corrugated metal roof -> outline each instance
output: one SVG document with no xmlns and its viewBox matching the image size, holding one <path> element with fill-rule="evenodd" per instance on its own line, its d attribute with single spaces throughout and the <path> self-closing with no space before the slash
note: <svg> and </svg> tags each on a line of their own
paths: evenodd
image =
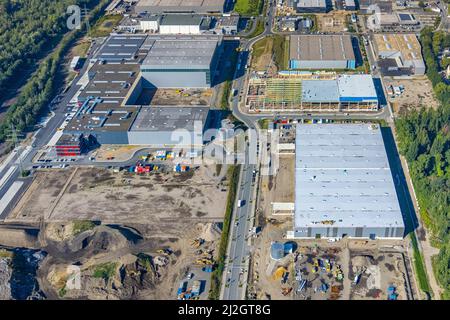
<svg viewBox="0 0 450 320">
<path fill-rule="evenodd" d="M 202 16 L 194 15 L 165 15 L 162 19 L 160 25 L 163 26 L 171 25 L 182 26 L 187 26 L 185 25 L 194 26 L 200 26 L 200 25 L 202 21 Z"/>
<path fill-rule="evenodd" d="M 381 132 L 378 126 L 346 124 L 317 124 L 311 125 L 299 124 L 297 128 L 296 141 L 295 228 L 308 227 L 403 227 L 403 221 L 387 156 Z"/>
<path fill-rule="evenodd" d="M 307 102 L 335 102 L 339 101 L 339 94 L 337 82 L 334 80 L 303 80 L 302 83 L 302 101 Z"/>
<path fill-rule="evenodd" d="M 143 69 L 151 67 L 180 68 L 184 68 L 189 69 L 194 67 L 208 69 L 209 67 L 217 47 L 222 38 L 218 36 L 149 36 L 146 43 L 149 51 L 143 63 Z M 153 41 L 151 44 L 149 40 Z"/>
<path fill-rule="evenodd" d="M 366 75 L 342 75 L 338 77 L 339 96 L 341 101 L 353 101 L 352 97 L 353 98 L 357 98 L 360 100 L 378 100 L 376 91 L 374 83 L 371 75 Z"/>
</svg>

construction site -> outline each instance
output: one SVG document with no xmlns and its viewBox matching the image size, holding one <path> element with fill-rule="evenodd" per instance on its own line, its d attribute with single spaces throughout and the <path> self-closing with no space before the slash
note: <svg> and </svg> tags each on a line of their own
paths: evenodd
<svg viewBox="0 0 450 320">
<path fill-rule="evenodd" d="M 227 179 L 220 176 L 215 167 L 202 166 L 183 173 L 160 170 L 156 172 L 136 174 L 125 170 L 118 172 L 111 169 L 89 168 L 79 168 L 71 170 L 39 170 L 24 195 L 3 225 L 3 235 L 10 234 L 1 244 L 43 249 L 47 255 L 38 268 L 36 277 L 46 297 L 57 299 L 61 298 L 74 299 L 82 298 L 97 299 L 208 299 L 209 281 L 217 258 L 216 249 L 220 237 L 228 186 Z M 8 229 L 11 224 L 27 225 L 39 231 L 32 236 Z M 72 290 L 70 283 L 76 280 L 74 273 L 80 269 L 82 288 Z M 183 291 L 179 292 L 180 282 L 185 283 Z"/>
<path fill-rule="evenodd" d="M 319 32 L 332 33 L 344 32 L 348 31 L 348 26 L 350 14 L 346 11 L 333 11 L 326 14 L 317 14 L 316 16 L 318 28 Z"/>
<path fill-rule="evenodd" d="M 388 95 L 387 97 L 392 107 L 395 114 L 402 115 L 414 110 L 418 110 L 421 108 L 437 108 L 439 104 L 435 97 L 430 80 L 424 76 L 417 76 L 413 79 L 403 79 L 399 77 L 384 77 L 384 83 L 387 89 Z"/>
<path fill-rule="evenodd" d="M 251 76 L 248 82 L 248 86 L 245 97 L 245 106 L 247 111 L 252 113 L 269 112 L 294 112 L 298 111 L 311 112 L 332 112 L 336 111 L 347 112 L 358 112 L 377 111 L 379 107 L 377 94 L 372 79 L 370 75 L 339 75 L 334 72 L 326 72 L 286 71 L 272 77 L 268 77 L 256 75 Z"/>
<path fill-rule="evenodd" d="M 367 243 L 367 241 L 347 239 L 332 243 L 321 240 L 287 241 L 281 237 L 280 231 L 287 224 L 279 218 L 270 220 L 256 241 L 258 250 L 255 250 L 250 283 L 250 297 L 257 299 L 292 300 L 409 300 L 416 296 L 416 286 L 411 281 L 413 276 L 405 248 L 399 243 Z M 276 260 L 269 254 L 274 235 L 279 235 L 278 243 L 285 242 L 284 247 L 289 248 L 280 259 Z"/>
<path fill-rule="evenodd" d="M 341 239 L 293 239 L 288 237 L 294 225 L 295 183 L 291 177 L 295 176 L 295 152 L 287 152 L 287 145 L 292 143 L 292 137 L 279 146 L 279 162 L 277 172 L 271 176 L 262 176 L 259 187 L 260 192 L 257 201 L 257 224 L 260 230 L 253 240 L 253 247 L 248 291 L 250 299 L 301 300 L 408 300 L 417 298 L 417 288 L 404 241 L 400 239 L 386 239 L 378 240 L 360 239 L 345 237 Z M 289 137 L 289 131 L 295 131 L 295 124 L 278 124 L 280 137 Z"/>
<path fill-rule="evenodd" d="M 131 221 L 137 223 L 148 224 L 154 234 L 167 235 L 171 233 L 176 234 L 180 231 L 176 229 L 176 224 L 181 222 L 202 219 L 206 221 L 221 221 L 223 215 L 227 192 L 226 186 L 222 180 L 216 176 L 215 168 L 203 166 L 185 173 L 175 173 L 173 169 L 166 170 L 162 169 L 156 172 L 139 174 L 131 173 L 125 170 L 118 172 L 112 170 L 96 168 L 78 168 L 63 170 L 41 170 L 36 173 L 32 183 L 6 221 L 18 223 L 35 223 L 43 219 L 50 222 L 71 221 L 75 219 L 88 220 L 97 220 L 106 223 L 125 223 Z M 209 192 L 214 188 L 218 192 Z"/>
<path fill-rule="evenodd" d="M 212 105 L 212 101 L 213 94 L 215 89 L 143 89 L 139 97 L 136 102 L 137 104 L 148 105 L 165 105 L 180 106 L 178 105 L 195 106 L 197 105 L 202 106 L 207 106 Z"/>
</svg>

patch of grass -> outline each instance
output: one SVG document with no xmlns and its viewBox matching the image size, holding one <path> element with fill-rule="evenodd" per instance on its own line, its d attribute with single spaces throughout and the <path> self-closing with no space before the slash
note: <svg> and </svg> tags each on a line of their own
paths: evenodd
<svg viewBox="0 0 450 320">
<path fill-rule="evenodd" d="M 289 41 L 286 41 L 286 37 L 284 36 L 277 35 L 273 36 L 273 43 L 274 61 L 279 70 L 284 70 L 288 68 L 288 59 Z"/>
<path fill-rule="evenodd" d="M 225 82 L 223 88 L 223 92 L 220 104 L 221 109 L 226 110 L 228 109 L 228 100 L 231 92 L 232 82 L 229 80 Z"/>
<path fill-rule="evenodd" d="M 5 249 L 0 249 L 0 258 L 5 258 L 12 259 L 13 255 L 13 252 L 9 251 Z"/>
<path fill-rule="evenodd" d="M 62 298 L 67 294 L 67 290 L 65 286 L 63 287 L 58 291 L 58 295 Z"/>
<path fill-rule="evenodd" d="M 105 15 L 97 21 L 97 22 L 91 29 L 88 35 L 88 36 L 93 37 L 105 37 L 109 35 L 115 27 L 119 24 L 123 17 L 122 15 Z"/>
<path fill-rule="evenodd" d="M 75 220 L 77 221 L 73 221 L 73 235 L 75 236 L 85 231 L 94 229 L 95 227 L 95 223 L 91 221 L 85 220 Z"/>
<path fill-rule="evenodd" d="M 108 263 L 100 264 L 94 267 L 93 277 L 97 278 L 101 278 L 108 282 L 112 277 L 116 274 L 117 264 L 116 262 L 110 262 Z"/>
<path fill-rule="evenodd" d="M 235 4 L 234 11 L 239 14 L 243 16 L 252 16 L 259 15 L 261 12 L 263 7 L 264 1 L 265 0 L 237 0 Z"/>
<path fill-rule="evenodd" d="M 268 129 L 268 127 L 270 120 L 268 119 L 261 119 L 257 121 L 259 122 L 258 123 L 261 129 L 266 130 Z"/>
<path fill-rule="evenodd" d="M 423 260 L 423 258 L 419 250 L 417 241 L 416 237 L 414 233 L 410 233 L 410 236 L 413 248 L 414 266 L 415 271 L 417 279 L 418 280 L 420 289 L 425 293 L 431 296 L 431 292 L 430 287 L 428 281 L 426 270 Z"/>
<path fill-rule="evenodd" d="M 279 70 L 283 70 L 287 69 L 288 65 L 288 53 L 289 43 L 284 36 L 278 35 L 273 35 L 264 38 L 256 42 L 253 46 L 253 58 L 255 62 L 254 65 L 259 65 L 258 59 L 263 55 L 270 53 L 273 57 L 274 63 Z M 269 48 L 271 48 L 271 52 L 268 52 Z"/>
<path fill-rule="evenodd" d="M 139 253 L 137 256 L 138 259 L 137 260 L 138 264 L 142 266 L 148 272 L 152 270 L 152 260 L 151 256 L 148 255 L 143 253 Z"/>
<path fill-rule="evenodd" d="M 90 42 L 86 41 L 85 41 L 77 44 L 72 50 L 72 52 L 74 56 L 86 57 L 87 52 L 90 46 Z"/>
<path fill-rule="evenodd" d="M 227 173 L 229 182 L 229 190 L 227 198 L 227 203 L 223 225 L 223 229 L 219 246 L 219 252 L 217 264 L 217 268 L 212 272 L 211 277 L 211 286 L 209 294 L 209 299 L 218 300 L 220 296 L 221 281 L 224 269 L 225 263 L 225 259 L 228 245 L 229 237 L 230 225 L 235 202 L 236 198 L 239 178 L 240 166 L 234 165 L 229 168 Z"/>
<path fill-rule="evenodd" d="M 254 38 L 258 36 L 263 33 L 265 28 L 264 25 L 264 21 L 258 19 L 257 24 L 253 32 L 246 37 L 250 39 L 253 38 Z"/>
<path fill-rule="evenodd" d="M 28 177 L 30 175 L 31 171 L 26 169 L 21 171 L 21 176 L 24 177 Z"/>
</svg>

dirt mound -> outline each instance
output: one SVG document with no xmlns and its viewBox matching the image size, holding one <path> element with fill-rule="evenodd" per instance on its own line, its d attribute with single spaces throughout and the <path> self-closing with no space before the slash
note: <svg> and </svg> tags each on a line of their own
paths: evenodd
<svg viewBox="0 0 450 320">
<path fill-rule="evenodd" d="M 204 239 L 206 241 L 212 241 L 216 240 L 220 238 L 220 232 L 215 224 L 211 223 L 206 223 L 208 224 L 201 224 L 197 225 L 197 229 L 200 229 L 200 238 Z"/>
<path fill-rule="evenodd" d="M 64 241 L 69 239 L 73 237 L 73 223 L 65 224 L 51 223 L 47 225 L 45 232 L 46 238 L 53 241 Z"/>
<path fill-rule="evenodd" d="M 85 231 L 75 236 L 71 236 L 63 240 L 57 241 L 56 246 L 60 251 L 78 253 L 83 256 L 94 256 L 103 253 L 105 253 L 128 247 L 133 243 L 130 241 L 118 230 L 105 226 L 99 226 L 91 230 Z M 69 226 L 66 230 L 71 228 Z M 60 237 L 61 240 L 64 237 Z"/>
</svg>

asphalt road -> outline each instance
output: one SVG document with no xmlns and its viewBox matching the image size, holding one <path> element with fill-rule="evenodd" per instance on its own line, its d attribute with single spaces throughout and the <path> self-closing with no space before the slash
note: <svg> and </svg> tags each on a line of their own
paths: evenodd
<svg viewBox="0 0 450 320">
<path fill-rule="evenodd" d="M 93 45 L 83 67 L 72 83 L 70 87 L 66 92 L 59 95 L 59 101 L 56 103 L 51 103 L 50 108 L 53 115 L 51 117 L 46 124 L 42 127 L 33 135 L 31 149 L 26 155 L 24 153 L 26 149 L 21 147 L 16 153 L 12 161 L 9 162 L 0 173 L 0 178 L 12 167 L 16 167 L 18 168 L 10 177 L 7 181 L 0 189 L 0 200 L 15 181 L 24 180 L 28 180 L 21 177 L 21 172 L 20 167 L 24 169 L 32 168 L 33 164 L 32 161 L 38 151 L 48 143 L 58 128 L 63 122 L 68 111 L 67 106 L 80 87 L 81 86 L 75 85 L 86 71 L 90 60 L 98 49 L 100 44 L 96 41 Z M 21 197 L 22 193 L 25 189 L 23 186 L 11 202 L 13 205 Z M 9 214 L 9 210 L 5 210 L 0 216 L 0 220 L 4 219 Z M 20 165 L 15 161 L 20 157 L 22 157 Z"/>
<path fill-rule="evenodd" d="M 248 239 L 252 227 L 251 223 L 254 218 L 254 211 L 252 206 L 254 186 L 253 170 L 257 169 L 258 165 L 245 163 L 242 168 L 237 200 L 245 200 L 245 205 L 239 209 L 236 202 L 232 220 L 233 222 L 230 232 L 229 244 L 227 254 L 222 284 L 221 299 L 226 300 L 240 300 L 245 299 L 246 285 L 247 287 L 249 257 L 250 255 Z M 378 113 L 365 113 L 355 114 L 335 113 L 323 114 L 312 116 L 307 113 L 281 113 L 277 114 L 269 113 L 248 114 L 241 111 L 239 107 L 239 95 L 232 98 L 231 105 L 232 111 L 235 117 L 242 121 L 250 129 L 256 129 L 258 121 L 264 119 L 282 118 L 289 119 L 301 119 L 324 118 L 335 120 L 385 120 L 390 123 L 392 119 L 389 106 L 385 106 Z M 243 50 L 240 54 L 239 58 L 242 71 L 237 69 L 233 88 L 239 92 L 243 92 L 246 74 L 245 65 L 250 56 L 244 52 L 250 52 L 254 43 L 266 36 L 273 34 L 273 23 L 275 15 L 275 6 L 272 0 L 264 19 L 265 29 L 262 34 L 252 39 L 242 41 Z M 372 53 L 371 48 L 366 46 L 370 65 L 376 65 L 376 61 Z M 373 73 L 374 78 L 378 78 L 382 81 L 377 69 L 375 69 Z M 249 156 L 249 148 L 246 148 L 247 160 Z"/>
<path fill-rule="evenodd" d="M 253 171 L 257 169 L 257 165 L 249 163 L 250 155 L 250 148 L 246 147 L 246 161 L 242 166 L 235 207 L 233 211 L 232 224 L 230 232 L 227 254 L 222 283 L 221 300 L 243 300 L 245 297 L 248 275 L 249 255 L 249 236 L 251 236 L 252 220 L 254 215 L 253 200 L 253 194 L 255 185 L 253 180 L 255 175 Z M 264 32 L 260 35 L 248 41 L 243 41 L 243 50 L 239 55 L 238 59 L 241 69 L 236 69 L 233 88 L 241 92 L 244 88 L 246 58 L 248 58 L 247 52 L 255 42 L 272 33 L 272 25 L 275 7 L 271 3 L 268 7 L 268 11 L 264 18 L 265 28 Z M 242 113 L 239 109 L 239 95 L 233 97 L 232 104 L 232 111 L 235 117 L 244 123 L 250 130 L 256 130 L 256 123 L 259 118 Z M 237 205 L 239 200 L 245 201 L 241 208 Z"/>
</svg>

